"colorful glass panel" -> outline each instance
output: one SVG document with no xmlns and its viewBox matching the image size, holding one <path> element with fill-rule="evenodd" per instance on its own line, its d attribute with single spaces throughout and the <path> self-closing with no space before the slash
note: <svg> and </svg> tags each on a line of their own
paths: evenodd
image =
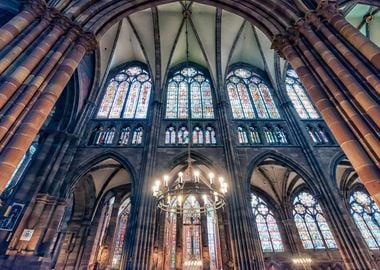
<svg viewBox="0 0 380 270">
<path fill-rule="evenodd" d="M 326 220 L 323 215 L 322 210 L 319 204 L 311 194 L 305 191 L 302 191 L 297 195 L 293 201 L 293 210 L 294 220 L 300 236 L 302 242 L 305 249 L 324 249 L 326 248 L 333 249 L 337 248 L 336 243 L 331 232 Z"/>
<path fill-rule="evenodd" d="M 294 107 L 301 119 L 316 119 L 320 118 L 317 112 L 311 102 L 308 96 L 307 96 L 304 88 L 296 73 L 292 70 L 288 70 L 287 74 L 286 83 L 286 87 L 288 95 Z"/>
<path fill-rule="evenodd" d="M 167 92 L 166 117 L 170 119 L 176 118 L 183 119 L 187 118 L 190 113 L 190 118 L 214 118 L 211 84 L 201 71 L 191 68 L 184 68 L 179 71 L 175 72 L 169 80 Z"/>
<path fill-rule="evenodd" d="M 358 190 L 353 192 L 349 198 L 350 211 L 356 224 L 369 248 L 373 250 L 380 250 L 380 210 L 372 198 L 365 192 Z"/>
<path fill-rule="evenodd" d="M 260 77 L 247 69 L 239 68 L 227 76 L 226 84 L 233 115 L 234 119 L 252 119 L 256 117 L 263 119 L 276 119 L 280 118 L 279 113 L 272 97 L 268 86 Z"/>
<path fill-rule="evenodd" d="M 279 252 L 284 251 L 280 233 L 278 227 L 277 223 L 271 210 L 269 210 L 267 203 L 262 199 L 255 194 L 251 194 L 251 204 L 254 216 L 255 216 L 256 223 L 262 248 L 264 252 Z"/>
<path fill-rule="evenodd" d="M 128 197 L 121 205 L 119 209 L 118 216 L 117 226 L 116 230 L 116 234 L 114 240 L 112 251 L 111 269 L 119 270 L 120 266 L 123 252 L 123 248 L 125 240 L 125 236 L 127 228 L 127 224 L 130 211 L 130 201 Z"/>
<path fill-rule="evenodd" d="M 97 115 L 98 118 L 125 118 L 129 119 L 136 118 L 141 119 L 146 118 L 152 84 L 150 77 L 147 71 L 138 67 L 129 67 L 131 68 L 121 70 L 111 79 L 106 89 L 106 92 L 99 109 Z"/>
</svg>

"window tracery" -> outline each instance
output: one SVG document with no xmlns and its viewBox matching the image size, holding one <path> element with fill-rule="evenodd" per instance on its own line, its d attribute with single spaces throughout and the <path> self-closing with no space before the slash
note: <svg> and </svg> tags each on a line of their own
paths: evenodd
<svg viewBox="0 0 380 270">
<path fill-rule="evenodd" d="M 195 127 L 194 127 L 192 135 L 192 143 L 195 144 L 203 144 L 203 131 L 201 127 L 197 126 Z"/>
<path fill-rule="evenodd" d="M 333 249 L 337 248 L 337 246 L 323 213 L 319 203 L 315 199 L 309 192 L 305 191 L 300 191 L 293 201 L 293 212 L 294 220 L 300 236 L 302 242 L 305 249 L 327 249 L 325 248 Z"/>
<path fill-rule="evenodd" d="M 132 145 L 138 145 L 142 144 L 143 134 L 143 128 L 141 127 L 136 127 L 133 133 L 132 141 Z"/>
<path fill-rule="evenodd" d="M 263 252 L 281 252 L 285 250 L 283 246 L 280 232 L 275 218 L 272 211 L 268 207 L 267 203 L 263 199 L 252 193 L 251 196 L 251 204 L 254 216 L 255 216 L 256 224 L 259 234 L 261 244 Z"/>
<path fill-rule="evenodd" d="M 187 128 L 188 127 L 183 126 L 179 129 L 178 134 L 178 144 L 188 144 L 189 142 L 189 132 Z"/>
<path fill-rule="evenodd" d="M 266 140 L 267 143 L 272 144 L 288 144 L 288 141 L 287 136 L 284 129 L 279 125 L 273 125 L 275 126 L 268 125 L 263 128 L 263 130 L 264 136 Z"/>
<path fill-rule="evenodd" d="M 294 107 L 298 114 L 301 119 L 318 119 L 320 118 L 318 114 L 307 95 L 303 86 L 297 75 L 294 70 L 290 69 L 287 72 L 286 83 L 286 87 L 287 93 Z"/>
<path fill-rule="evenodd" d="M 314 143 L 317 144 L 329 144 L 330 142 L 330 140 L 328 134 L 325 132 L 323 127 L 319 125 L 316 127 L 315 127 L 311 125 L 307 125 L 306 128 L 307 131 L 309 136 Z"/>
<path fill-rule="evenodd" d="M 280 117 L 279 113 L 267 84 L 262 78 L 253 72 L 245 68 L 237 68 L 229 73 L 226 80 L 226 86 L 232 110 L 233 118 L 238 119 L 252 119 L 256 118 L 263 119 L 279 119 Z"/>
<path fill-rule="evenodd" d="M 97 114 L 97 118 L 112 118 L 135 119 L 146 119 L 152 83 L 149 73 L 141 67 L 135 65 L 125 69 L 120 70 L 116 75 L 112 77 L 107 86 L 106 91 Z"/>
<path fill-rule="evenodd" d="M 349 205 L 351 214 L 353 218 L 365 241 L 370 249 L 376 250 L 380 249 L 380 210 L 372 198 L 365 192 L 360 190 L 356 190 L 350 195 L 349 200 Z"/>
<path fill-rule="evenodd" d="M 131 205 L 130 204 L 130 200 L 128 197 L 119 207 L 117 223 L 116 231 L 112 247 L 111 269 L 119 269 L 120 267 L 121 262 L 123 253 L 123 248 L 125 240 L 125 236 L 127 228 L 127 224 L 130 212 Z"/>
<path fill-rule="evenodd" d="M 128 145 L 129 143 L 129 139 L 131 130 L 130 127 L 126 127 L 122 128 L 120 135 L 118 144 L 121 145 Z"/>
<path fill-rule="evenodd" d="M 216 144 L 216 136 L 214 128 L 210 126 L 208 126 L 206 127 L 205 136 L 205 143 L 208 144 Z"/>
<path fill-rule="evenodd" d="M 238 140 L 240 144 L 248 144 L 248 138 L 246 130 L 244 127 L 239 126 L 238 129 Z"/>
<path fill-rule="evenodd" d="M 191 118 L 202 119 L 210 119 L 214 118 L 214 114 L 213 105 L 211 84 L 208 78 L 199 70 L 193 67 L 186 67 L 174 73 L 172 77 L 168 80 L 167 93 L 166 116 L 167 119 L 186 119 L 190 115 Z"/>
<path fill-rule="evenodd" d="M 174 126 L 170 126 L 166 129 L 165 134 L 165 144 L 176 144 L 176 130 Z"/>
</svg>

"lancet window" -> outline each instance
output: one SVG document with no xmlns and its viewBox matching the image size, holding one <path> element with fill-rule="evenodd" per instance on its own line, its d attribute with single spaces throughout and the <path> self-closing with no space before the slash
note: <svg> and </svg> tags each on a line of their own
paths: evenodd
<svg viewBox="0 0 380 270">
<path fill-rule="evenodd" d="M 151 77 L 147 71 L 139 66 L 135 65 L 121 70 L 109 80 L 105 93 L 97 114 L 97 118 L 112 118 L 135 119 L 146 119 L 152 86 Z"/>
<path fill-rule="evenodd" d="M 298 114 L 301 119 L 318 119 L 320 118 L 318 114 L 307 95 L 303 86 L 297 75 L 294 70 L 290 69 L 287 72 L 286 83 L 286 87 L 287 93 L 294 107 Z"/>
<path fill-rule="evenodd" d="M 279 119 L 280 115 L 274 101 L 267 83 L 258 75 L 249 69 L 243 68 L 236 68 L 227 75 L 226 86 L 232 110 L 233 118 L 238 119 Z"/>
<path fill-rule="evenodd" d="M 261 198 L 255 194 L 251 193 L 251 204 L 257 227 L 258 231 L 263 252 L 280 252 L 284 250 L 277 222 L 272 211 L 268 207 L 267 203 Z"/>
<path fill-rule="evenodd" d="M 293 212 L 294 220 L 300 236 L 302 242 L 305 249 L 327 249 L 325 248 L 333 249 L 338 248 L 331 232 L 319 203 L 316 200 L 313 195 L 306 191 L 300 191 L 293 201 Z"/>
<path fill-rule="evenodd" d="M 349 200 L 349 205 L 351 214 L 353 218 L 365 241 L 370 249 L 376 250 L 380 249 L 380 210 L 372 198 L 365 192 L 360 190 L 356 190 L 350 195 Z"/>
<path fill-rule="evenodd" d="M 189 117 L 199 119 L 210 119 L 214 118 L 214 114 L 212 92 L 212 87 L 209 80 L 204 73 L 194 67 L 185 67 L 175 72 L 169 80 L 167 88 L 166 119 L 185 119 Z"/>
</svg>

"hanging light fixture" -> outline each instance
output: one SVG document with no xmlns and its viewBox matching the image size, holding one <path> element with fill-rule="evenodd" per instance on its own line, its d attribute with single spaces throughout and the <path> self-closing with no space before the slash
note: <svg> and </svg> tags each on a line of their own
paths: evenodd
<svg viewBox="0 0 380 270">
<path fill-rule="evenodd" d="M 188 113 L 188 138 L 184 140 L 188 142 L 188 151 L 187 166 L 184 171 L 180 171 L 173 181 L 173 178 L 168 175 L 164 175 L 162 179 L 156 179 L 152 187 L 153 197 L 157 199 L 157 207 L 163 211 L 176 214 L 193 215 L 205 213 L 222 208 L 225 204 L 225 195 L 229 187 L 222 176 L 217 179 L 212 171 L 206 176 L 192 166 L 190 133 L 191 127 L 191 117 Z M 190 5 L 186 5 L 183 14 L 185 20 L 186 48 L 186 68 L 189 68 L 188 20 L 191 15 Z M 184 207 L 184 202 L 188 199 L 190 203 Z M 197 264 L 200 262 L 187 262 L 191 264 L 193 263 Z M 186 72 L 185 76 L 189 76 L 189 72 Z M 202 203 L 195 203 L 201 199 Z"/>
</svg>

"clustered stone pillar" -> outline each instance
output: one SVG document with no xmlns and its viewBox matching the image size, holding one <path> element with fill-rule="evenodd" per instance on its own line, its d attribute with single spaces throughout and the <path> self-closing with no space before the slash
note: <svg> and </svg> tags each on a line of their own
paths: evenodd
<svg viewBox="0 0 380 270">
<path fill-rule="evenodd" d="M 2 119 L 0 123 L 0 191 L 2 191 L 45 121 L 85 53 L 96 44 L 95 38 L 91 35 L 83 32 L 66 17 L 55 14 L 48 14 L 43 17 L 38 24 L 19 40 L 15 40 L 14 48 L 10 50 L 0 62 L 0 71 L 6 70 L 14 61 L 18 61 L 15 68 L 0 85 L 0 114 Z M 0 29 L 0 51 L 25 29 L 30 22 L 36 18 L 36 14 L 26 9 Z M 28 43 L 36 40 L 36 46 L 30 54 L 22 55 Z M 47 33 L 39 41 L 36 37 L 43 32 Z"/>
<path fill-rule="evenodd" d="M 379 75 L 370 71 L 379 67 L 380 49 L 370 41 L 364 37 L 355 29 L 355 34 L 341 15 L 331 12 L 331 4 L 327 7 L 322 5 L 317 12 L 310 12 L 305 20 L 301 19 L 296 24 L 294 28 L 289 28 L 288 33 L 275 37 L 273 47 L 288 60 L 299 76 L 314 103 L 358 174 L 361 180 L 375 201 L 380 205 L 380 156 L 380 142 L 378 134 L 380 123 L 380 106 L 373 97 L 379 92 L 380 80 Z M 326 19 L 327 14 L 334 14 L 329 17 L 335 27 L 346 27 L 339 38 L 334 35 L 334 29 Z M 331 46 L 336 46 L 338 52 L 331 52 Z M 352 43 L 354 49 L 344 44 Z M 361 52 L 365 57 L 360 57 Z"/>
<path fill-rule="evenodd" d="M 25 29 L 33 22 L 33 20 L 43 12 L 46 6 L 45 0 L 31 0 L 24 10 L 13 18 L 0 29 L 0 51 L 4 48 L 15 38 Z"/>
</svg>

